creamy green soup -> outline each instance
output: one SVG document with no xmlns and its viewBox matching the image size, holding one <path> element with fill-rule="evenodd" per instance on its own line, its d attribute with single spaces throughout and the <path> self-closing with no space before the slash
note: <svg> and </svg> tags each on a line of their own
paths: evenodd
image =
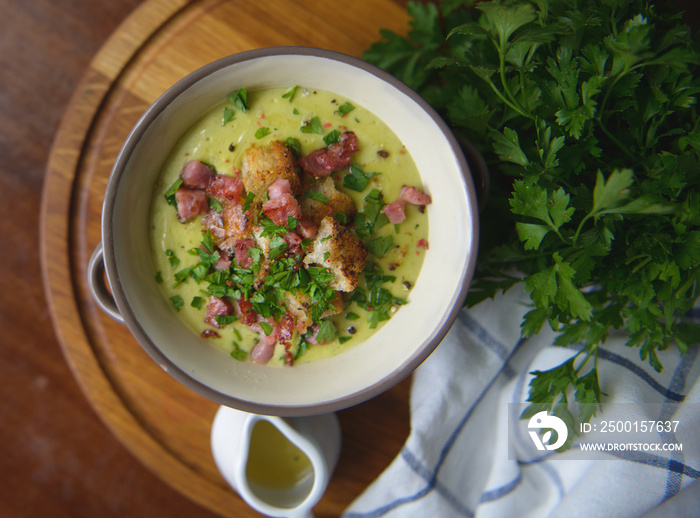
<svg viewBox="0 0 700 518">
<path fill-rule="evenodd" d="M 275 140 L 297 139 L 300 157 L 327 145 L 324 139 L 335 130 L 339 132 L 352 131 L 357 135 L 359 150 L 353 155 L 352 164 L 359 167 L 370 180 L 361 192 L 343 187 L 345 175 L 351 174 L 350 167 L 332 174 L 336 186 L 352 199 L 359 213 L 366 213 L 370 201 L 380 192 L 383 204 L 398 199 L 404 184 L 422 188 L 416 166 L 401 142 L 383 122 L 361 106 L 330 92 L 295 87 L 288 89 L 270 89 L 246 92 L 247 110 L 243 111 L 229 99 L 204 115 L 181 139 L 167 160 L 154 188 L 151 215 L 152 220 L 151 235 L 157 282 L 179 316 L 193 331 L 221 350 L 239 360 L 246 361 L 259 336 L 241 322 L 233 322 L 217 329 L 204 322 L 209 295 L 206 281 L 198 282 L 191 278 L 182 281 L 176 274 L 198 263 L 199 258 L 189 251 L 200 248 L 202 240 L 202 215 L 182 224 L 178 219 L 176 210 L 164 196 L 178 179 L 184 164 L 191 160 L 198 160 L 212 166 L 218 174 L 239 175 L 246 150 L 252 145 L 260 146 Z M 406 205 L 406 219 L 397 225 L 385 223 L 373 233 L 367 264 L 377 264 L 380 270 L 370 277 L 370 287 L 364 275 L 355 293 L 344 293 L 344 308 L 340 313 L 331 317 L 337 336 L 332 342 L 322 345 L 311 345 L 296 332 L 291 344 L 296 362 L 304 362 L 334 355 L 364 340 L 381 326 L 406 301 L 420 270 L 428 245 L 427 212 L 418 206 Z M 367 298 L 380 275 L 386 276 L 380 287 L 395 297 L 394 303 L 374 306 Z M 268 365 L 284 364 L 285 351 L 280 343 Z M 346 226 L 353 228 L 352 220 Z"/>
</svg>

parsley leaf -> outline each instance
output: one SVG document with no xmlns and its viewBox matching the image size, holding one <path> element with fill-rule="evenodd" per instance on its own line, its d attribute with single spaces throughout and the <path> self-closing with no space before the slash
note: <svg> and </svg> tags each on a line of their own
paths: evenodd
<svg viewBox="0 0 700 518">
<path fill-rule="evenodd" d="M 329 200 L 328 196 L 323 193 L 319 191 L 310 191 L 305 193 L 305 196 L 313 200 L 321 202 L 328 202 Z"/>
<path fill-rule="evenodd" d="M 345 116 L 355 109 L 355 106 L 350 103 L 351 102 L 346 102 L 341 105 L 340 105 L 338 110 L 338 114 L 341 118 Z"/>
<path fill-rule="evenodd" d="M 228 96 L 228 101 L 241 111 L 245 113 L 248 109 L 247 90 L 246 88 L 242 88 L 234 91 Z"/>
<path fill-rule="evenodd" d="M 370 179 L 378 175 L 380 173 L 365 173 L 361 165 L 357 164 L 352 164 L 349 169 L 349 172 L 343 178 L 343 187 L 359 192 L 364 191 L 368 184 Z"/>
<path fill-rule="evenodd" d="M 312 133 L 322 135 L 323 133 L 323 128 L 319 118 L 316 116 L 309 120 L 304 122 L 300 129 L 301 133 Z"/>
<path fill-rule="evenodd" d="M 224 107 L 224 109 L 222 117 L 222 126 L 224 126 L 228 123 L 233 121 L 235 118 L 235 112 L 232 108 L 228 107 Z"/>
<path fill-rule="evenodd" d="M 339 140 L 340 136 L 340 132 L 338 130 L 334 129 L 323 137 L 323 139 L 324 143 L 328 146 L 330 146 Z"/>
<path fill-rule="evenodd" d="M 255 138 L 257 139 L 261 139 L 270 134 L 271 130 L 267 127 L 261 127 L 256 130 L 255 134 Z"/>
<path fill-rule="evenodd" d="M 168 188 L 164 194 L 164 196 L 168 204 L 177 207 L 177 202 L 175 196 L 175 194 L 182 184 L 184 180 L 178 176 L 178 179 Z"/>
<path fill-rule="evenodd" d="M 297 86 L 299 85 L 295 85 L 287 90 L 282 96 L 282 98 L 286 98 L 291 103 L 293 100 L 299 87 Z"/>
</svg>

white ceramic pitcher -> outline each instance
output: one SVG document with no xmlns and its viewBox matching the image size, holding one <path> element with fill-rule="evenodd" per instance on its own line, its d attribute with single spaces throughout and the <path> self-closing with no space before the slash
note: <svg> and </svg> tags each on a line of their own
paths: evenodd
<svg viewBox="0 0 700 518">
<path fill-rule="evenodd" d="M 339 457 L 341 442 L 340 427 L 335 413 L 309 417 L 287 418 L 252 414 L 221 406 L 218 410 L 212 425 L 211 440 L 212 451 L 216 465 L 226 480 L 252 508 L 265 515 L 282 518 L 313 517 L 311 510 L 323 495 Z"/>
</svg>

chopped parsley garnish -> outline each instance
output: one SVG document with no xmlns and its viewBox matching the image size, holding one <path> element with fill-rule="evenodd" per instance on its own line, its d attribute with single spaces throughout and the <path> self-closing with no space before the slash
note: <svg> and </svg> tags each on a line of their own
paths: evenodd
<svg viewBox="0 0 700 518">
<path fill-rule="evenodd" d="M 349 113 L 355 109 L 355 106 L 348 102 L 346 102 L 339 106 L 338 113 L 339 116 L 342 117 L 346 116 Z"/>
<path fill-rule="evenodd" d="M 305 337 L 303 336 L 302 336 L 299 341 L 294 357 L 294 360 L 297 360 L 303 356 L 307 351 L 309 344 Z"/>
<path fill-rule="evenodd" d="M 301 145 L 298 139 L 291 137 L 290 137 L 286 139 L 285 144 L 292 149 L 293 152 L 295 156 L 299 156 L 301 149 Z"/>
<path fill-rule="evenodd" d="M 282 96 L 282 98 L 286 98 L 291 103 L 293 100 L 299 87 L 298 86 L 297 84 L 286 91 Z"/>
<path fill-rule="evenodd" d="M 218 325 L 223 327 L 224 326 L 234 323 L 237 319 L 238 318 L 234 315 L 215 315 L 215 320 Z"/>
<path fill-rule="evenodd" d="M 166 191 L 164 194 L 164 196 L 168 204 L 177 207 L 177 201 L 175 197 L 175 194 L 180 187 L 183 183 L 183 179 L 179 177 Z"/>
<path fill-rule="evenodd" d="M 171 249 L 165 249 L 165 254 L 168 258 L 171 268 L 176 268 L 180 264 L 180 260 Z"/>
<path fill-rule="evenodd" d="M 337 129 L 334 129 L 323 137 L 323 139 L 324 143 L 328 146 L 330 146 L 339 140 L 341 134 L 340 133 Z"/>
<path fill-rule="evenodd" d="M 233 348 L 230 354 L 232 358 L 233 358 L 240 361 L 245 359 L 247 355 L 247 352 L 240 347 L 238 343 L 234 341 L 232 345 L 233 345 Z"/>
<path fill-rule="evenodd" d="M 357 164 L 352 164 L 349 169 L 349 171 L 343 178 L 343 187 L 359 192 L 362 192 L 367 186 L 370 179 L 378 175 L 380 173 L 365 173 L 361 165 Z"/>
<path fill-rule="evenodd" d="M 194 296 L 191 302 L 191 307 L 193 307 L 197 309 L 201 309 L 203 304 L 203 298 L 199 296 Z"/>
<path fill-rule="evenodd" d="M 156 274 L 155 278 L 156 282 L 160 284 L 163 283 L 162 272 L 160 271 L 159 270 Z"/>
<path fill-rule="evenodd" d="M 230 102 L 237 108 L 244 113 L 247 112 L 248 107 L 247 98 L 247 88 L 243 88 L 234 91 L 228 96 L 228 101 Z"/>
<path fill-rule="evenodd" d="M 221 213 L 223 209 L 220 203 L 216 198 L 212 197 L 208 197 L 208 201 L 209 207 L 218 213 Z"/>
<path fill-rule="evenodd" d="M 323 127 L 317 115 L 310 120 L 304 122 L 300 129 L 301 133 L 312 133 L 322 135 L 323 133 Z"/>
<path fill-rule="evenodd" d="M 269 248 L 270 246 L 269 254 L 269 258 L 273 260 L 275 259 L 286 251 L 288 247 L 288 243 L 278 234 L 274 235 L 270 241 Z"/>
<path fill-rule="evenodd" d="M 265 237 L 271 235 L 282 235 L 287 233 L 288 229 L 284 226 L 276 224 L 273 220 L 266 216 L 264 216 L 259 222 L 263 229 L 259 237 Z"/>
<path fill-rule="evenodd" d="M 233 121 L 235 118 L 235 110 L 229 107 L 224 107 L 222 119 L 222 126 L 224 126 L 228 123 Z"/>
<path fill-rule="evenodd" d="M 365 241 L 372 237 L 375 231 L 389 223 L 387 216 L 382 212 L 382 208 L 385 204 L 382 198 L 381 192 L 376 189 L 372 189 L 364 198 L 365 203 L 363 211 L 356 214 L 355 219 L 355 229 L 358 236 Z"/>
<path fill-rule="evenodd" d="M 366 245 L 370 252 L 374 254 L 377 258 L 381 258 L 384 254 L 394 246 L 393 236 L 390 234 L 385 236 L 380 236 L 367 241 Z"/>
<path fill-rule="evenodd" d="M 321 202 L 328 202 L 329 198 L 323 193 L 319 191 L 311 191 L 305 193 L 306 197 L 307 197 L 313 200 Z"/>
<path fill-rule="evenodd" d="M 366 284 L 366 290 L 357 287 L 351 298 L 358 306 L 366 310 L 369 314 L 367 320 L 369 327 L 373 329 L 381 322 L 389 319 L 392 311 L 396 306 L 405 304 L 406 301 L 394 296 L 391 291 L 383 286 L 386 282 L 395 282 L 396 276 L 386 275 L 385 276 L 379 264 L 368 261 L 364 269 L 364 273 Z"/>
<path fill-rule="evenodd" d="M 336 339 L 338 335 L 337 330 L 331 320 L 323 320 L 319 325 L 319 329 L 315 339 L 319 343 L 327 343 L 332 341 Z"/>
<path fill-rule="evenodd" d="M 268 323 L 263 321 L 263 322 L 258 323 L 265 334 L 267 336 L 271 335 L 273 331 L 273 327 Z"/>
<path fill-rule="evenodd" d="M 174 295 L 170 297 L 170 300 L 177 311 L 180 311 L 184 304 L 184 301 L 180 295 Z"/>
<path fill-rule="evenodd" d="M 246 196 L 246 198 L 243 205 L 243 213 L 247 212 L 250 208 L 252 203 L 255 198 L 255 194 L 252 192 L 248 192 Z"/>
<path fill-rule="evenodd" d="M 263 138 L 271 133 L 271 130 L 267 127 L 260 127 L 255 133 L 255 138 L 259 139 Z"/>
</svg>

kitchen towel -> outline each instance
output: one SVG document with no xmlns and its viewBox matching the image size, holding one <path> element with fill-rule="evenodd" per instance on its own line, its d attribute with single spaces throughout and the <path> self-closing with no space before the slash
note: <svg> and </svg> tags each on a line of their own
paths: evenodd
<svg viewBox="0 0 700 518">
<path fill-rule="evenodd" d="M 639 357 L 639 348 L 625 347 L 625 334 L 613 333 L 599 352 L 598 367 L 601 388 L 606 394 L 601 411 L 590 422 L 599 431 L 606 420 L 612 426 L 638 426 L 678 421 L 674 429 L 646 432 L 641 440 L 622 430 L 622 437 L 630 437 L 617 450 L 591 453 L 581 449 L 593 439 L 598 442 L 607 435 L 589 432 L 574 436 L 574 446 L 563 452 L 537 449 L 526 420 L 519 419 L 520 411 L 524 408 L 533 371 L 551 369 L 575 355 L 582 348 L 553 346 L 555 335 L 548 327 L 529 339 L 521 339 L 520 324 L 522 317 L 530 308 L 528 295 L 516 287 L 507 293 L 460 312 L 451 330 L 433 354 L 414 372 L 410 395 L 411 432 L 401 452 L 380 477 L 361 494 L 344 513 L 344 518 L 405 517 L 480 517 L 499 518 L 526 517 L 585 517 L 700 516 L 700 428 L 700 364 L 697 345 L 681 356 L 675 344 L 658 355 L 665 369 L 659 373 Z M 681 445 L 682 450 L 662 450 L 664 444 Z M 545 429 L 539 430 L 540 445 L 546 445 Z M 700 312 L 696 309 L 688 318 L 700 320 Z"/>
</svg>

